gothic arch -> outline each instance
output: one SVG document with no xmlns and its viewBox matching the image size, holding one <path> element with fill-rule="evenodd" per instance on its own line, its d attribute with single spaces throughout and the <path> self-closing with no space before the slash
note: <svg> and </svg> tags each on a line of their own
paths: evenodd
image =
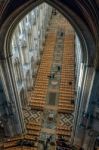
<svg viewBox="0 0 99 150">
<path fill-rule="evenodd" d="M 46 0 L 36 0 L 38 1 L 31 0 L 27 1 L 21 0 L 21 1 L 17 3 L 17 0 L 15 0 L 12 7 L 11 1 L 9 5 L 5 10 L 7 11 L 4 13 L 4 17 L 2 14 L 2 18 L 1 22 L 2 26 L 0 35 L 1 39 L 0 41 L 2 41 L 0 44 L 1 50 L 4 49 L 2 50 L 4 51 L 0 51 L 1 55 L 1 58 L 7 57 L 7 56 L 11 55 L 10 43 L 12 35 L 13 32 L 15 27 L 22 18 L 31 10 L 38 5 L 44 2 L 46 2 L 57 9 L 58 10 L 68 19 L 76 31 L 80 39 L 83 49 L 83 58 L 84 62 L 88 64 L 89 66 L 98 65 L 97 63 L 98 57 L 96 57 L 96 52 L 98 53 L 97 48 L 98 50 L 98 24 L 97 19 L 98 21 L 98 17 L 96 14 L 97 9 L 95 10 L 93 6 L 94 6 L 91 1 L 90 4 L 87 4 L 87 2 L 76 1 L 70 0 L 71 1 L 66 1 L 52 0 L 54 1 Z"/>
<path fill-rule="evenodd" d="M 27 90 L 30 90 L 31 84 L 30 71 L 28 70 L 26 74 L 26 84 Z"/>
<path fill-rule="evenodd" d="M 20 63 L 19 58 L 15 58 L 14 63 L 14 65 L 15 75 L 18 82 L 21 82 L 22 79 L 21 74 Z"/>
<path fill-rule="evenodd" d="M 24 88 L 23 87 L 20 91 L 20 97 L 22 106 L 24 107 L 26 102 L 26 96 Z"/>
<path fill-rule="evenodd" d="M 34 57 L 32 55 L 31 60 L 31 67 L 32 75 L 34 72 L 34 66 L 35 60 L 34 62 Z"/>
</svg>

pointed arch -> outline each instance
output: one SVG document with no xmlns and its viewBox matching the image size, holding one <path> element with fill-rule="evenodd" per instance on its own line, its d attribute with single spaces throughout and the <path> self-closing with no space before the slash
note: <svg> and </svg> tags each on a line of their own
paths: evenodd
<svg viewBox="0 0 99 150">
<path fill-rule="evenodd" d="M 87 8 L 83 3 L 79 3 L 77 0 L 75 1 L 69 0 L 71 1 L 60 1 L 52 0 L 54 1 L 46 0 L 39 0 L 35 1 L 33 0 L 25 1 L 21 0 L 18 4 L 16 0 L 15 0 L 13 5 L 13 9 L 11 9 L 10 13 L 7 14 L 10 16 L 5 15 L 1 23 L 3 23 L 1 30 L 1 37 L 3 42 L 1 42 L 0 46 L 3 51 L 1 51 L 1 57 L 5 57 L 11 55 L 10 45 L 11 37 L 15 27 L 22 18 L 31 10 L 35 7 L 39 5 L 44 2 L 45 2 L 54 7 L 68 19 L 76 31 L 80 39 L 83 49 L 83 61 L 89 65 L 89 66 L 93 66 L 95 62 L 96 51 L 98 47 L 95 40 L 97 36 L 97 28 L 95 23 L 97 22 L 92 22 L 93 17 L 91 16 L 90 15 L 90 11 L 89 9 L 92 9 L 91 7 L 88 9 Z M 90 27 L 89 27 L 87 18 L 85 13 L 86 13 L 87 11 L 87 15 L 91 18 L 89 18 L 90 23 Z M 12 5 L 10 3 L 10 6 L 6 8 L 6 13 L 7 13 Z M 93 16 L 95 16 L 95 9 L 93 12 Z M 92 26 L 95 26 L 94 31 L 92 27 Z M 6 21 L 4 20 L 5 18 L 6 20 Z M 5 30 L 2 29 L 5 28 Z M 4 23 L 2 22 L 5 21 Z M 6 18 L 7 17 L 9 18 Z M 85 19 L 87 20 L 84 20 Z"/>
<path fill-rule="evenodd" d="M 20 95 L 21 103 L 23 107 L 26 105 L 26 93 L 23 87 L 20 91 Z"/>
</svg>

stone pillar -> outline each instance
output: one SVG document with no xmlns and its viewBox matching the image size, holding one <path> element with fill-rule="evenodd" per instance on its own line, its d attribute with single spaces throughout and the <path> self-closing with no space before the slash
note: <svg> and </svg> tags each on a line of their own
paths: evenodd
<svg viewBox="0 0 99 150">
<path fill-rule="evenodd" d="M 25 127 L 23 115 L 22 110 L 21 103 L 18 93 L 13 70 L 12 60 L 11 55 L 9 58 L 9 56 L 6 58 L 1 58 L 0 63 L 0 69 L 1 79 L 5 95 L 6 103 L 5 108 L 5 112 L 6 116 L 4 116 L 5 122 L 4 126 L 5 128 L 5 132 L 6 136 L 10 136 L 8 137 L 14 136 L 18 134 L 21 134 L 25 132 Z"/>
<path fill-rule="evenodd" d="M 86 123 L 83 127 L 83 121 L 82 123 L 83 117 L 83 113 L 86 113 L 86 109 L 89 101 L 92 88 L 93 84 L 94 77 L 95 73 L 95 71 L 93 67 L 87 67 L 86 65 L 86 69 L 84 77 L 81 88 L 79 96 L 79 103 L 78 110 L 74 110 L 77 111 L 77 115 L 75 116 L 76 118 L 76 122 L 74 123 L 77 123 L 73 126 L 75 126 L 74 131 L 74 138 L 73 136 L 74 141 L 74 145 L 78 145 L 85 148 L 84 144 L 85 146 L 87 142 L 88 145 L 89 137 L 85 135 L 87 135 L 87 125 Z M 85 145 L 84 143 L 86 141 Z M 87 149 L 83 149 L 85 150 Z"/>
<path fill-rule="evenodd" d="M 94 146 L 97 134 L 95 131 L 91 130 L 87 131 L 86 132 L 86 133 L 84 137 L 84 139 L 83 146 L 84 150 L 93 150 L 94 148 Z"/>
<path fill-rule="evenodd" d="M 88 114 L 89 114 L 90 117 L 89 124 L 90 129 L 88 134 L 86 136 L 83 143 L 83 147 L 87 147 L 87 150 L 93 150 L 94 148 L 95 141 L 97 136 L 99 136 L 99 70 L 97 70 L 95 71 L 94 80 L 92 86 L 92 88 L 89 101 L 87 104 L 87 109 L 86 109 Z M 86 140 L 87 138 L 88 139 L 87 141 L 89 142 L 86 142 Z"/>
</svg>

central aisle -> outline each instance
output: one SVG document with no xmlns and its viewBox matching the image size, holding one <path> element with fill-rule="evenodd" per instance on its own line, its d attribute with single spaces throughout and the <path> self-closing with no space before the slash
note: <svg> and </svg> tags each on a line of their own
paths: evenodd
<svg viewBox="0 0 99 150">
<path fill-rule="evenodd" d="M 47 35 L 44 48 L 42 58 L 41 56 L 41 61 L 37 75 L 37 76 L 34 89 L 31 93 L 30 98 L 30 106 L 32 110 L 31 113 L 30 118 L 28 118 L 28 122 L 27 124 L 31 126 L 33 124 L 32 128 L 34 133 L 35 130 L 35 135 L 37 134 L 37 138 L 41 144 L 39 144 L 39 146 L 44 148 L 44 146 L 48 148 L 49 149 L 55 149 L 56 145 L 56 140 L 62 136 L 66 140 L 70 140 L 71 133 L 72 131 L 73 113 L 74 107 L 74 103 L 72 103 L 74 98 L 74 32 L 72 28 L 68 22 L 67 22 L 63 16 L 58 13 L 56 15 L 52 15 L 49 28 L 48 27 Z M 39 127 L 37 131 L 35 129 L 34 124 Z M 50 139 L 50 142 L 46 141 Z M 53 146 L 50 148 L 51 144 Z"/>
</svg>

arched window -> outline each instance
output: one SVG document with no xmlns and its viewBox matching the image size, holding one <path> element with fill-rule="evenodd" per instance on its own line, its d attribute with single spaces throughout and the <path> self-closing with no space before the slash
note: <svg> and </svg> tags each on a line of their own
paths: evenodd
<svg viewBox="0 0 99 150">
<path fill-rule="evenodd" d="M 16 79 L 18 83 L 22 82 L 21 69 L 20 62 L 18 58 L 16 58 L 14 65 L 15 70 L 14 68 L 15 72 Z"/>
<path fill-rule="evenodd" d="M 26 84 L 27 90 L 30 90 L 31 84 L 30 71 L 28 70 L 26 74 Z"/>
<path fill-rule="evenodd" d="M 22 88 L 20 92 L 20 97 L 22 106 L 24 107 L 26 104 L 26 96 L 24 88 Z"/>
<path fill-rule="evenodd" d="M 27 38 L 26 38 L 24 33 L 22 33 L 22 35 L 21 33 L 19 37 L 20 51 L 22 51 L 23 63 L 24 64 L 26 64 L 28 60 L 27 57 L 28 57 L 27 54 L 28 51 L 27 48 L 28 50 L 27 45 Z"/>
<path fill-rule="evenodd" d="M 34 69 L 35 65 L 34 67 L 35 62 L 34 61 L 34 57 L 32 55 L 31 61 L 31 65 L 32 77 L 34 74 Z"/>
</svg>

